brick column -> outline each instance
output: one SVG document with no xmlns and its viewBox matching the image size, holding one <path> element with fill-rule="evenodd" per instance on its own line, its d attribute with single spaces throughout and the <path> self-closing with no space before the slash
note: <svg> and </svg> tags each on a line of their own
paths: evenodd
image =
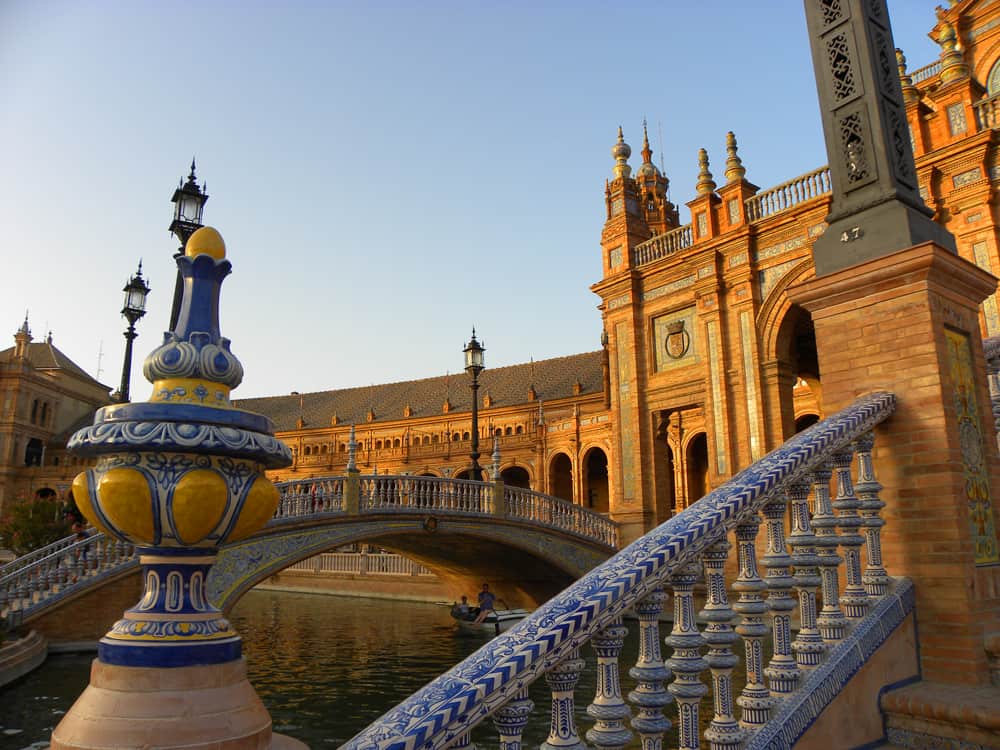
<svg viewBox="0 0 1000 750">
<path fill-rule="evenodd" d="M 898 412 L 879 428 L 875 455 L 877 479 L 883 484 L 885 564 L 891 575 L 909 576 L 916 585 L 919 641 L 923 679 L 986 685 L 990 679 L 985 644 L 1000 628 L 1000 560 L 997 541 L 1000 462 L 990 444 L 995 439 L 979 325 L 978 304 L 996 288 L 996 279 L 960 257 L 929 241 L 790 288 L 788 296 L 811 312 L 815 327 L 826 414 L 841 409 L 863 393 L 886 389 L 898 395 Z"/>
</svg>

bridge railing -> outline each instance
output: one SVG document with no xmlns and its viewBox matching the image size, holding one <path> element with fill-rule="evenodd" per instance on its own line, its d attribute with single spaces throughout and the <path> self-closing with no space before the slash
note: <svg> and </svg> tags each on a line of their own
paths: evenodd
<svg viewBox="0 0 1000 750">
<path fill-rule="evenodd" d="M 913 609 L 913 588 L 907 579 L 891 579 L 882 565 L 880 498 L 872 460 L 873 428 L 895 411 L 895 396 L 876 392 L 810 428 L 607 561 L 348 741 L 341 750 L 433 750 L 471 747 L 470 730 L 490 716 L 499 734 L 501 750 L 517 750 L 533 709 L 526 687 L 542 675 L 553 693 L 547 747 L 583 748 L 577 727 L 574 690 L 585 664 L 580 650 L 589 640 L 598 662 L 596 695 L 585 711 L 593 721 L 585 740 L 601 749 L 622 748 L 630 742 L 634 728 L 645 749 L 663 747 L 664 735 L 676 721 L 680 749 L 698 748 L 703 697 L 712 719 L 703 734 L 710 748 L 789 748 L 864 662 Z M 630 609 L 639 618 L 639 657 L 627 673 L 635 682 L 630 692 L 622 684 L 619 659 L 626 631 L 621 616 Z M 660 653 L 659 618 L 670 589 L 673 597 L 673 626 L 665 642 L 673 651 L 665 660 Z M 747 682 L 736 696 L 732 678 L 738 649 L 744 652 Z M 707 597 L 697 622 L 693 587 L 703 579 Z M 735 581 L 725 581 L 732 532 L 736 541 Z M 767 549 L 758 564 L 757 541 L 762 524 Z M 800 628 L 792 640 L 791 621 L 796 610 Z M 663 714 L 672 703 L 677 707 L 673 720 Z M 700 679 L 707 671 L 711 687 Z"/>
<path fill-rule="evenodd" d="M 108 537 L 101 533 L 94 533 L 84 540 L 69 537 L 44 549 L 55 548 L 42 557 L 37 557 L 0 577 L 0 615 L 9 627 L 16 627 L 28 613 L 52 601 L 86 589 L 96 581 L 114 575 L 128 566 L 139 564 L 134 547 Z"/>
<path fill-rule="evenodd" d="M 273 518 L 292 518 L 316 514 L 345 512 L 345 477 L 326 478 L 282 483 L 278 485 L 279 489 L 279 503 Z"/>
<path fill-rule="evenodd" d="M 533 522 L 603 542 L 606 546 L 618 548 L 618 525 L 604 516 L 581 507 L 529 489 L 504 486 L 505 517 Z"/>
<path fill-rule="evenodd" d="M 286 570 L 293 571 L 306 571 L 315 573 L 348 574 L 363 576 L 394 575 L 411 576 L 415 575 L 434 576 L 433 571 L 402 555 L 392 553 L 330 552 L 316 555 L 289 566 Z"/>
<path fill-rule="evenodd" d="M 60 552 L 76 542 L 79 541 L 75 535 L 70 535 L 44 546 L 31 551 L 1 566 L 0 567 L 0 580 L 17 570 L 22 568 L 55 553 Z M 95 533 L 92 529 L 86 533 L 91 534 Z"/>
<path fill-rule="evenodd" d="M 482 514 L 491 514 L 492 486 L 487 483 L 473 481 L 434 477 L 420 477 L 404 475 L 360 476 L 361 512 L 390 510 L 403 512 L 412 511 L 421 512 L 429 510 Z"/>
</svg>

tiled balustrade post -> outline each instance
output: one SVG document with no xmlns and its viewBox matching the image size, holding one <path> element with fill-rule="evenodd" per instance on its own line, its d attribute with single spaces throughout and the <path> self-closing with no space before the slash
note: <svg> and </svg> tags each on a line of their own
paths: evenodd
<svg viewBox="0 0 1000 750">
<path fill-rule="evenodd" d="M 767 586 L 760 577 L 757 566 L 755 543 L 760 522 L 759 517 L 753 516 L 736 527 L 739 575 L 732 588 L 740 594 L 732 608 L 743 617 L 735 629 L 744 640 L 746 665 L 746 683 L 736 703 L 743 708 L 740 723 L 743 727 L 760 727 L 766 723 L 774 702 L 763 680 L 763 640 L 769 630 L 763 619 L 768 607 L 762 595 Z"/>
<path fill-rule="evenodd" d="M 862 582 L 861 561 L 861 547 L 866 539 L 859 534 L 864 522 L 859 513 L 862 503 L 855 494 L 851 474 L 853 451 L 845 449 L 834 453 L 833 460 L 837 490 L 837 495 L 832 504 L 838 512 L 839 539 L 844 558 L 846 570 L 846 583 L 843 595 L 840 599 L 846 617 L 855 619 L 864 617 L 870 604 Z"/>
<path fill-rule="evenodd" d="M 513 698 L 494 713 L 492 719 L 499 736 L 499 742 L 500 750 L 522 750 L 522 736 L 534 706 L 533 701 L 528 697 L 529 693 L 527 687 L 516 693 Z"/>
<path fill-rule="evenodd" d="M 709 666 L 699 651 L 706 641 L 697 629 L 693 601 L 693 589 L 698 577 L 696 565 L 689 564 L 681 567 L 668 577 L 674 591 L 674 623 L 670 634 L 664 641 L 674 650 L 667 662 L 675 677 L 668 687 L 678 706 L 678 736 L 679 750 L 696 750 L 700 747 L 699 708 L 701 698 L 708 692 L 708 688 L 698 677 Z"/>
<path fill-rule="evenodd" d="M 661 654 L 659 631 L 659 617 L 668 596 L 662 589 L 657 589 L 636 604 L 634 610 L 639 622 L 639 653 L 636 663 L 629 671 L 630 676 L 637 681 L 636 688 L 629 693 L 628 698 L 639 709 L 630 724 L 640 735 L 642 750 L 662 750 L 663 735 L 673 725 L 663 714 L 662 709 L 674 700 L 663 684 L 671 678 L 671 673 L 664 663 Z"/>
<path fill-rule="evenodd" d="M 812 526 L 815 531 L 815 541 L 817 552 L 817 561 L 820 568 L 822 600 L 822 607 L 817 617 L 817 624 L 824 640 L 838 640 L 843 637 L 846 626 L 846 619 L 839 605 L 839 591 L 838 568 L 843 559 L 838 554 L 837 518 L 832 511 L 829 489 L 829 484 L 832 473 L 829 465 L 824 465 L 812 472 L 813 504 Z"/>
<path fill-rule="evenodd" d="M 597 658 L 597 680 L 594 700 L 587 708 L 587 714 L 595 720 L 595 724 L 586 734 L 586 738 L 596 746 L 605 750 L 622 750 L 628 743 L 633 733 L 624 725 L 631 713 L 622 696 L 620 677 L 619 659 L 628 630 L 618 620 L 594 635 L 590 641 Z"/>
<path fill-rule="evenodd" d="M 762 561 L 766 568 L 765 582 L 768 590 L 767 604 L 772 618 L 772 657 L 764 672 L 772 693 L 785 694 L 792 692 L 798 683 L 800 672 L 792 651 L 791 634 L 791 614 L 797 605 L 790 593 L 794 585 L 794 580 L 791 574 L 791 557 L 787 551 L 784 524 L 788 503 L 787 495 L 780 494 L 769 501 L 763 508 L 763 514 L 766 520 L 767 549 Z"/>
<path fill-rule="evenodd" d="M 792 646 L 799 667 L 810 667 L 818 665 L 822 660 L 826 647 L 817 627 L 816 594 L 821 582 L 818 570 L 818 558 L 815 553 L 815 538 L 811 527 L 808 500 L 810 486 L 807 482 L 797 481 L 788 485 L 786 492 L 790 502 L 791 520 L 791 531 L 788 542 L 792 549 L 793 580 L 799 598 L 800 628 Z"/>
<path fill-rule="evenodd" d="M 702 557 L 707 595 L 706 604 L 699 614 L 707 623 L 702 635 L 708 645 L 708 651 L 705 656 L 712 678 L 714 716 L 705 734 L 711 750 L 736 750 L 742 745 L 743 733 L 734 714 L 732 673 L 739 660 L 731 645 L 739 638 L 731 624 L 735 614 L 728 601 L 724 576 L 724 568 L 730 546 L 724 539 L 707 548 Z"/>
<path fill-rule="evenodd" d="M 862 581 L 867 594 L 873 597 L 883 596 L 887 591 L 890 579 L 883 565 L 881 542 L 881 529 L 886 522 L 879 515 L 885 504 L 878 495 L 883 486 L 875 479 L 872 457 L 872 450 L 875 440 L 873 432 L 869 432 L 856 439 L 853 445 L 857 456 L 857 480 L 855 484 L 855 490 L 860 500 L 860 511 L 863 521 L 866 540 L 866 565 L 862 575 Z"/>
<path fill-rule="evenodd" d="M 541 750 L 586 750 L 586 746 L 579 737 L 574 717 L 575 709 L 574 691 L 585 665 L 585 661 L 579 658 L 578 650 L 574 649 L 567 657 L 546 672 L 545 679 L 552 693 L 550 732 L 547 739 L 541 744 Z"/>
</svg>

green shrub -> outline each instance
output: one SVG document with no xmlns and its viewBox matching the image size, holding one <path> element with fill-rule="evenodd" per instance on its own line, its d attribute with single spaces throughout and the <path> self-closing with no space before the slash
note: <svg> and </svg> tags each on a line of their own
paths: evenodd
<svg viewBox="0 0 1000 750">
<path fill-rule="evenodd" d="M 0 520 L 0 547 L 6 547 L 16 554 L 21 555 L 60 539 L 70 534 L 73 518 L 67 515 L 65 505 L 54 496 L 13 503 L 4 518 Z"/>
</svg>

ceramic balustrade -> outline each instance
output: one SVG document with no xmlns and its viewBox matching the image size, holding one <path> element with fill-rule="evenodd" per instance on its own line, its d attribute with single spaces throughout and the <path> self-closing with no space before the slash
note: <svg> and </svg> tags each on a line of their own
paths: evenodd
<svg viewBox="0 0 1000 750">
<path fill-rule="evenodd" d="M 748 221 L 757 221 L 785 211 L 803 202 L 831 192 L 831 180 L 829 167 L 824 166 L 750 197 L 745 200 L 745 208 Z"/>
<path fill-rule="evenodd" d="M 692 227 L 688 224 L 669 231 L 637 245 L 632 251 L 634 266 L 641 266 L 655 261 L 692 246 L 693 242 Z"/>
<path fill-rule="evenodd" d="M 134 548 L 99 533 L 94 533 L 82 541 L 71 536 L 69 544 L 55 545 L 56 549 L 43 557 L 37 558 L 0 577 L 0 616 L 4 617 L 9 626 L 17 625 L 25 615 L 39 605 L 84 589 L 96 579 L 116 573 L 128 564 L 139 564 Z"/>
<path fill-rule="evenodd" d="M 942 64 L 940 60 L 938 60 L 913 71 L 909 74 L 913 84 L 919 83 L 927 79 L 937 75 L 941 72 Z"/>
<path fill-rule="evenodd" d="M 506 518 L 528 521 L 600 541 L 609 546 L 618 547 L 618 525 L 606 517 L 590 510 L 529 489 L 504 486 L 504 509 Z"/>
<path fill-rule="evenodd" d="M 913 609 L 913 587 L 907 579 L 889 577 L 881 566 L 879 486 L 872 466 L 873 428 L 894 412 L 895 397 L 880 392 L 813 426 L 608 560 L 347 742 L 342 750 L 440 750 L 492 715 L 503 748 L 519 748 L 529 712 L 524 688 L 543 675 L 552 694 L 549 737 L 542 746 L 547 750 L 581 750 L 586 746 L 618 750 L 638 738 L 644 750 L 663 750 L 669 730 L 677 730 L 671 747 L 722 750 L 789 747 L 861 665 L 853 662 L 872 652 Z M 574 689 L 584 665 L 581 649 L 589 642 L 596 654 L 597 690 L 585 713 L 593 722 L 582 741 Z M 619 661 L 625 628 L 622 617 L 631 610 L 637 619 L 624 622 L 639 629 L 639 655 L 627 674 L 635 686 L 624 685 Z M 542 514 L 553 511 L 520 489 L 508 500 L 507 513 Z M 672 649 L 665 661 L 660 652 L 659 613 L 673 596 L 673 627 L 663 642 Z M 726 586 L 727 535 L 734 534 L 737 576 Z M 733 675 L 742 660 L 747 680 L 736 697 Z M 695 590 L 703 582 L 705 597 L 699 620 L 695 616 Z M 793 642 L 791 626 L 795 609 L 801 626 Z M 838 575 L 848 582 L 840 597 Z M 703 731 L 699 716 L 711 717 Z"/>
</svg>

